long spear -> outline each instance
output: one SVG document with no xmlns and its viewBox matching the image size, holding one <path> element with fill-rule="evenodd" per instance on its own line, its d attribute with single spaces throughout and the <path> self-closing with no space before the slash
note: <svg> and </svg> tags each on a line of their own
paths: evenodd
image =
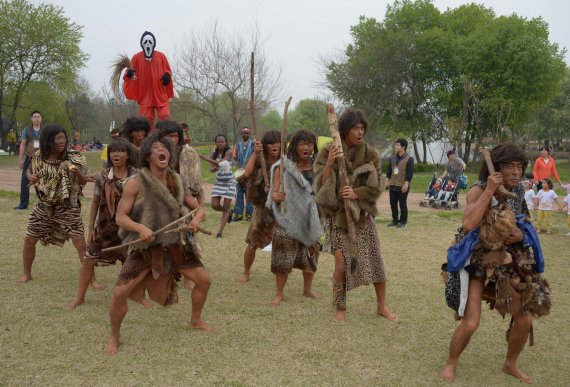
<svg viewBox="0 0 570 387">
<path fill-rule="evenodd" d="M 284 110 L 283 119 L 280 138 L 281 146 L 281 159 L 280 163 L 281 167 L 280 182 L 280 187 L 279 191 L 284 193 L 284 189 L 285 155 L 285 150 L 286 146 L 285 141 L 285 135 L 286 129 L 288 108 L 292 98 L 290 95 L 286 101 Z M 280 202 L 280 211 L 283 216 L 285 213 L 285 201 Z"/>
<path fill-rule="evenodd" d="M 255 111 L 254 86 L 254 52 L 251 53 L 250 70 L 250 99 L 249 104 L 252 121 L 252 127 L 254 134 L 255 138 L 258 139 Z M 266 163 L 265 158 L 263 152 L 260 151 L 259 158 L 261 165 L 265 189 L 267 193 L 269 190 L 269 180 L 266 167 Z"/>
<path fill-rule="evenodd" d="M 329 126 L 334 143 L 334 145 L 340 151 L 339 155 L 336 159 L 338 165 L 340 188 L 350 185 L 348 178 L 340 134 L 338 128 L 338 123 L 335 110 L 332 104 L 328 103 L 327 106 L 327 115 Z M 356 269 L 357 265 L 356 230 L 355 224 L 350 210 L 351 204 L 351 199 L 343 199 L 343 205 L 346 217 L 348 230 L 349 247 L 351 258 L 351 265 L 350 269 L 353 274 Z"/>
</svg>

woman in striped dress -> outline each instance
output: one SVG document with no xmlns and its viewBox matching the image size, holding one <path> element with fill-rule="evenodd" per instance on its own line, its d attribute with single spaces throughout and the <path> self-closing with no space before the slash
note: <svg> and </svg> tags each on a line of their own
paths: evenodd
<svg viewBox="0 0 570 387">
<path fill-rule="evenodd" d="M 236 197 L 235 177 L 231 171 L 230 166 L 232 155 L 231 149 L 228 144 L 226 136 L 222 134 L 218 134 L 215 138 L 216 149 L 213 153 L 211 158 L 200 156 L 203 160 L 207 161 L 211 164 L 210 169 L 211 172 L 216 172 L 216 181 L 213 187 L 211 195 L 211 202 L 212 208 L 216 211 L 222 212 L 222 216 L 216 238 L 221 238 L 223 230 L 226 224 L 231 222 L 231 203 Z"/>
</svg>

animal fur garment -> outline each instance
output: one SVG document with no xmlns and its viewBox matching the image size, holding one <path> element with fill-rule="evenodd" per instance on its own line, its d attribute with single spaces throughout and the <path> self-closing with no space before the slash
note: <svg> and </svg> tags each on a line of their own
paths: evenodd
<svg viewBox="0 0 570 387">
<path fill-rule="evenodd" d="M 201 194 L 202 199 L 205 197 L 202 186 L 202 181 L 199 156 L 195 150 L 187 144 L 185 144 L 179 154 L 179 158 L 178 163 L 180 171 L 180 175 L 186 187 L 188 187 L 190 191 L 193 195 Z"/>
<path fill-rule="evenodd" d="M 506 238 L 510 235 L 512 230 L 516 227 L 516 220 L 514 212 L 503 204 L 498 207 L 489 209 L 486 214 L 480 229 L 480 237 L 483 247 L 490 250 L 499 250 L 504 249 Z"/>
<path fill-rule="evenodd" d="M 184 190 L 180 176 L 176 173 L 171 171 L 168 173 L 168 177 L 174 185 L 176 197 L 171 194 L 168 188 L 161 183 L 147 168 L 142 168 L 137 175 L 140 181 L 141 193 L 136 199 L 130 214 L 129 215 L 132 220 L 146 226 L 151 230 L 156 231 L 184 215 L 188 213 L 188 209 L 184 204 Z M 179 243 L 180 241 L 178 233 L 163 233 L 156 236 L 152 242 L 142 242 L 136 245 L 139 249 L 160 244 L 166 246 Z M 139 238 L 138 233 L 119 229 L 119 236 L 123 239 L 123 243 L 130 242 Z"/>
<path fill-rule="evenodd" d="M 284 216 L 280 213 L 279 203 L 274 203 L 269 194 L 267 200 L 266 207 L 272 209 L 277 224 L 284 228 L 289 236 L 301 242 L 306 246 L 311 246 L 318 242 L 324 232 L 319 217 L 317 206 L 314 200 L 313 191 L 311 185 L 298 170 L 295 163 L 288 159 L 285 159 L 285 171 L 281 171 L 284 175 L 284 191 L 286 195 L 285 203 L 286 209 Z M 276 168 L 280 166 L 280 161 L 271 166 L 271 187 L 269 192 L 273 192 L 273 177 Z"/>
<path fill-rule="evenodd" d="M 345 157 L 346 167 L 350 185 L 358 196 L 358 200 L 352 200 L 350 210 L 357 227 L 363 227 L 368 213 L 374 217 L 378 214 L 376 202 L 381 193 L 380 183 L 381 179 L 380 157 L 377 151 L 367 144 L 358 145 L 348 149 L 343 141 L 342 145 Z M 332 172 L 323 185 L 321 179 L 330 149 L 334 144 L 326 144 L 319 152 L 314 166 L 315 174 L 315 184 L 316 194 L 315 199 L 323 216 L 328 217 L 335 216 L 336 224 L 346 230 L 347 224 L 338 180 L 338 167 L 335 161 Z"/>
<path fill-rule="evenodd" d="M 246 183 L 246 198 L 247 202 L 251 203 L 255 206 L 265 206 L 267 199 L 268 194 L 265 191 L 265 184 L 263 176 L 263 171 L 259 159 L 255 159 L 255 168 L 252 174 L 247 178 Z M 268 166 L 267 173 L 270 174 L 270 166 Z"/>
</svg>

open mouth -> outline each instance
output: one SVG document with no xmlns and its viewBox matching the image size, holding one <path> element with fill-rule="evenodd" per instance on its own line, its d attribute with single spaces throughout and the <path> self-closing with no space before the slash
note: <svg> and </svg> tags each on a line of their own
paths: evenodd
<svg viewBox="0 0 570 387">
<path fill-rule="evenodd" d="M 159 160 L 159 161 L 163 162 L 167 160 L 167 159 L 166 155 L 162 154 L 161 155 L 160 154 L 158 158 Z"/>
</svg>

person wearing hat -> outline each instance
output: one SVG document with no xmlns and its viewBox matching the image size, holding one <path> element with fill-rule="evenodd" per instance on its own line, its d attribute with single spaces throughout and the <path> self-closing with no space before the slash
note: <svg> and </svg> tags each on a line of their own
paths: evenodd
<svg viewBox="0 0 570 387">
<path fill-rule="evenodd" d="M 250 129 L 246 127 L 241 128 L 242 142 L 236 143 L 233 152 L 233 158 L 237 163 L 241 171 L 244 169 L 249 159 L 253 153 L 254 141 L 250 140 Z M 244 207 L 246 190 L 244 184 L 243 186 L 238 179 L 238 184 L 236 184 L 236 188 L 237 196 L 233 212 L 234 215 L 232 221 L 239 221 L 243 219 Z M 253 212 L 253 207 L 252 203 L 248 203 L 245 207 L 245 215 L 247 220 L 250 220 Z M 236 178 L 239 177 L 240 173 L 236 171 Z"/>
</svg>

